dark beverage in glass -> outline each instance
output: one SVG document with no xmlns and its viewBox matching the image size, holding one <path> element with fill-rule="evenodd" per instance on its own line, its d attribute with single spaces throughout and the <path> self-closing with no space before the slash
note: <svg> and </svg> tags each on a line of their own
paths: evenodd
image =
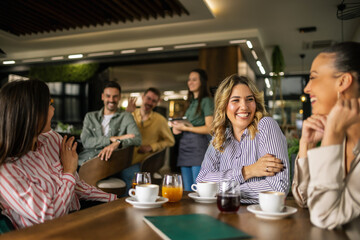
<svg viewBox="0 0 360 240">
<path fill-rule="evenodd" d="M 218 209 L 222 212 L 226 212 L 230 213 L 233 212 L 237 212 L 240 206 L 240 195 L 233 195 L 225 194 L 227 195 L 221 194 L 220 193 L 217 197 L 217 203 Z"/>
</svg>

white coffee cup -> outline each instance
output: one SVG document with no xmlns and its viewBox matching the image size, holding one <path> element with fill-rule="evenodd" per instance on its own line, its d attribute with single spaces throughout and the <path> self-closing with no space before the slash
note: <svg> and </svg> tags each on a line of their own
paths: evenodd
<svg viewBox="0 0 360 240">
<path fill-rule="evenodd" d="M 284 207 L 285 197 L 285 193 L 281 192 L 267 191 L 265 192 L 260 192 L 259 195 L 259 203 L 262 210 L 262 211 L 267 212 L 280 212 L 282 211 Z"/>
<path fill-rule="evenodd" d="M 159 192 L 159 186 L 154 184 L 142 184 L 136 186 L 135 189 L 130 189 L 129 191 L 129 195 L 132 197 L 136 198 L 138 202 L 155 202 L 158 196 Z"/>
<path fill-rule="evenodd" d="M 218 183 L 214 182 L 200 182 L 196 184 L 192 184 L 191 189 L 196 192 L 197 192 L 200 197 L 215 197 L 218 191 Z"/>
</svg>

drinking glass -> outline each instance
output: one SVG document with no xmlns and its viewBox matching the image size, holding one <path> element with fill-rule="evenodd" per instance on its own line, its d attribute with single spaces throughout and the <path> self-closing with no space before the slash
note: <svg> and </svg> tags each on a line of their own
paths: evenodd
<svg viewBox="0 0 360 240">
<path fill-rule="evenodd" d="M 181 175 L 177 174 L 166 174 L 163 179 L 162 188 L 162 196 L 169 199 L 169 202 L 176 202 L 180 200 L 181 200 L 183 193 L 183 188 L 182 179 Z"/>
<path fill-rule="evenodd" d="M 217 197 L 217 204 L 218 208 L 221 212 L 228 213 L 236 213 L 238 210 L 240 206 L 240 184 L 236 181 L 230 180 L 232 181 L 223 181 L 219 183 L 219 191 Z"/>
<path fill-rule="evenodd" d="M 138 172 L 134 174 L 134 177 L 132 183 L 132 188 L 135 188 L 136 185 L 145 184 L 151 184 L 151 174 L 148 172 Z"/>
</svg>

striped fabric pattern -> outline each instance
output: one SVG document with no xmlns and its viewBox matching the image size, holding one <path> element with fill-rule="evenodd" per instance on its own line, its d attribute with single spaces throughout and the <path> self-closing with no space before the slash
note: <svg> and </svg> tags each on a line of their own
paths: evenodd
<svg viewBox="0 0 360 240">
<path fill-rule="evenodd" d="M 235 180 L 240 183 L 241 195 L 241 202 L 248 204 L 258 203 L 258 193 L 264 191 L 276 191 L 288 193 L 289 189 L 289 163 L 287 151 L 287 143 L 286 139 L 278 125 L 271 117 L 264 117 L 259 121 L 258 128 L 258 132 L 252 141 L 251 136 L 247 128 L 244 132 L 240 142 L 235 139 L 230 128 L 226 129 L 226 139 L 224 147 L 225 149 L 223 153 L 218 151 L 210 144 L 205 155 L 200 172 L 196 180 L 198 182 L 208 181 L 213 182 L 217 182 L 227 180 Z M 245 181 L 242 174 L 242 168 L 253 164 L 265 154 L 271 154 L 282 161 L 285 167 L 284 171 L 278 173 L 271 177 L 257 177 L 251 178 Z"/>
<path fill-rule="evenodd" d="M 0 168 L 0 201 L 2 209 L 2 214 L 8 216 L 16 228 L 21 228 L 29 226 L 62 216 L 72 211 L 80 209 L 79 198 L 106 202 L 111 201 L 116 199 L 116 195 L 106 193 L 80 180 L 78 174 L 63 173 L 63 168 L 60 161 L 60 149 L 62 138 L 58 133 L 52 131 L 42 134 L 38 138 L 38 147 L 36 151 L 31 151 L 20 158 L 14 158 L 8 159 Z"/>
</svg>

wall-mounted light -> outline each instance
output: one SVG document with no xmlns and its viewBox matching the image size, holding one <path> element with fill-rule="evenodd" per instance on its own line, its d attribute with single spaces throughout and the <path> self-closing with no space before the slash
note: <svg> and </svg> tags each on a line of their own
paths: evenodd
<svg viewBox="0 0 360 240">
<path fill-rule="evenodd" d="M 258 59 L 258 57 L 254 49 L 253 50 L 252 48 L 251 53 L 256 61 Z"/>
<path fill-rule="evenodd" d="M 270 82 L 268 78 L 265 78 L 265 83 L 267 88 L 270 88 L 271 87 Z"/>
<path fill-rule="evenodd" d="M 6 65 L 15 64 L 15 61 L 13 60 L 9 60 L 7 61 L 3 61 L 3 64 Z"/>
<path fill-rule="evenodd" d="M 243 39 L 239 39 L 241 40 L 230 40 L 229 43 L 231 44 L 235 44 L 246 43 L 247 40 Z"/>
<path fill-rule="evenodd" d="M 29 63 L 36 62 L 40 62 L 44 61 L 44 58 L 35 58 L 33 59 L 26 59 L 21 61 L 24 63 Z"/>
<path fill-rule="evenodd" d="M 83 54 L 72 54 L 74 55 L 69 55 L 68 58 L 71 59 L 76 59 L 83 58 Z"/>
<path fill-rule="evenodd" d="M 259 68 L 260 72 L 264 75 L 266 72 L 263 66 L 259 66 Z"/>
<path fill-rule="evenodd" d="M 246 43 L 249 49 L 252 49 L 253 47 L 252 43 L 250 43 L 252 42 L 248 40 L 247 42 L 246 40 Z"/>
<path fill-rule="evenodd" d="M 105 56 L 114 55 L 114 51 L 110 51 L 108 52 L 104 52 L 90 53 L 89 52 L 88 57 L 92 57 Z"/>
<path fill-rule="evenodd" d="M 65 58 L 62 56 L 57 56 L 55 57 L 51 57 L 51 60 L 62 60 Z"/>
<path fill-rule="evenodd" d="M 202 47 L 206 46 L 206 43 L 197 43 L 199 44 L 194 44 L 180 45 L 174 46 L 174 49 L 191 48 L 198 47 Z"/>
<path fill-rule="evenodd" d="M 131 49 L 127 50 L 123 50 L 119 53 L 123 54 L 127 54 L 134 53 L 137 51 L 134 49 Z"/>
<path fill-rule="evenodd" d="M 153 51 L 160 51 L 164 50 L 164 47 L 151 47 L 153 48 L 149 48 L 146 50 L 150 52 Z"/>
</svg>

